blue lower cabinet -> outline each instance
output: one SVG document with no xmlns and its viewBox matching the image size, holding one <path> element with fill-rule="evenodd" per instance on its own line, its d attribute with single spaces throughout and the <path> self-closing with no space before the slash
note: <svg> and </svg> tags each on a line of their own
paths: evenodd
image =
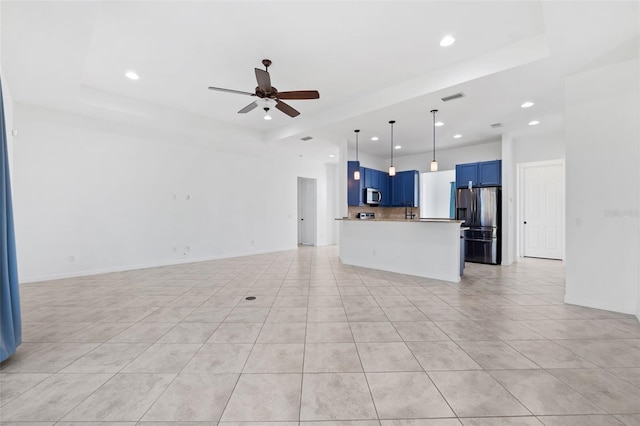
<svg viewBox="0 0 640 426">
<path fill-rule="evenodd" d="M 348 177 L 348 206 L 363 206 L 363 175 L 364 170 L 360 167 L 360 163 L 356 161 L 348 161 L 347 167 Z M 354 173 L 356 170 L 360 170 L 360 180 L 354 180 Z"/>
</svg>

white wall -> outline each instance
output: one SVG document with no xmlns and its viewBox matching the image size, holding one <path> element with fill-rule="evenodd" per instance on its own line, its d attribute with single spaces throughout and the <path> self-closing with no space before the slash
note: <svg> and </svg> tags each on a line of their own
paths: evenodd
<svg viewBox="0 0 640 426">
<path fill-rule="evenodd" d="M 514 143 L 510 134 L 502 134 L 502 141 L 502 214 L 501 261 L 501 265 L 511 265 L 516 257 L 516 232 L 515 219 L 516 193 L 515 164 L 513 148 Z"/>
<path fill-rule="evenodd" d="M 640 190 L 639 168 L 640 134 L 638 126 L 639 108 L 638 61 L 630 61 L 577 74 L 566 80 L 566 174 L 567 198 L 566 206 L 567 222 L 566 289 L 565 302 L 632 314 L 638 312 L 638 277 L 639 241 L 638 202 Z"/>
<path fill-rule="evenodd" d="M 501 140 L 475 145 L 440 150 L 436 146 L 436 159 L 438 162 L 438 168 L 440 171 L 449 170 L 455 170 L 456 164 L 468 163 L 501 159 Z M 398 171 L 407 170 L 417 170 L 421 172 L 429 172 L 433 154 L 431 151 L 426 153 L 396 157 L 394 155 L 394 164 Z"/>
<path fill-rule="evenodd" d="M 450 218 L 450 213 L 451 187 L 451 182 L 455 182 L 455 170 L 445 170 L 447 171 L 429 172 L 420 174 L 420 218 Z"/>
<path fill-rule="evenodd" d="M 531 135 L 520 135 L 512 137 L 513 143 L 513 155 L 515 163 L 545 161 L 565 158 L 565 138 L 564 131 L 557 131 L 546 133 L 535 133 Z"/>
<path fill-rule="evenodd" d="M 292 249 L 297 246 L 297 177 L 316 178 L 318 183 L 318 245 L 335 243 L 335 216 L 336 170 L 321 164 L 282 154 L 276 144 L 265 144 L 257 137 L 253 143 L 245 133 L 234 138 L 230 128 L 211 133 L 208 139 L 140 128 L 19 104 L 15 105 L 15 125 L 21 133 L 14 147 L 14 203 L 20 276 L 22 282 L 58 277 Z"/>
<path fill-rule="evenodd" d="M 371 168 L 376 170 L 387 171 L 390 165 L 390 158 L 381 158 L 367 153 L 359 152 L 358 156 L 360 163 L 361 167 Z M 348 148 L 348 161 L 356 161 L 356 153 L 355 149 Z M 346 160 L 344 163 L 346 168 Z M 395 155 L 394 157 L 394 164 L 395 162 Z"/>
</svg>

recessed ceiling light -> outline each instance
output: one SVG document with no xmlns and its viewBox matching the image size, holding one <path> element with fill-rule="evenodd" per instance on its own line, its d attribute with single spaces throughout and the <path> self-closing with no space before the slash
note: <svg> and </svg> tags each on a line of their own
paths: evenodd
<svg viewBox="0 0 640 426">
<path fill-rule="evenodd" d="M 531 121 L 528 123 L 530 126 L 534 126 L 539 124 L 540 122 L 538 120 L 535 120 Z"/>
<path fill-rule="evenodd" d="M 457 134 L 452 137 L 458 139 L 462 137 L 462 136 L 461 134 Z"/>
<path fill-rule="evenodd" d="M 454 37 L 450 35 L 447 35 L 443 37 L 440 42 L 440 46 L 445 47 L 452 45 L 455 41 L 455 39 Z"/>
<path fill-rule="evenodd" d="M 334 158 L 336 156 L 332 154 L 329 155 L 330 158 Z"/>
<path fill-rule="evenodd" d="M 372 137 L 371 136 L 371 140 L 373 141 L 377 141 L 380 139 L 376 136 Z"/>
<path fill-rule="evenodd" d="M 397 145 L 393 147 L 395 148 L 394 149 L 398 150 L 403 148 L 402 147 L 401 145 Z"/>
<path fill-rule="evenodd" d="M 132 71 L 127 71 L 125 74 L 126 77 L 132 80 L 137 80 L 139 79 L 139 75 L 136 72 Z"/>
<path fill-rule="evenodd" d="M 528 108 L 534 105 L 534 103 L 530 101 L 526 101 L 528 102 L 524 102 L 521 106 L 523 108 Z"/>
<path fill-rule="evenodd" d="M 439 121 L 435 123 L 435 126 L 439 127 L 444 125 L 444 123 Z"/>
</svg>

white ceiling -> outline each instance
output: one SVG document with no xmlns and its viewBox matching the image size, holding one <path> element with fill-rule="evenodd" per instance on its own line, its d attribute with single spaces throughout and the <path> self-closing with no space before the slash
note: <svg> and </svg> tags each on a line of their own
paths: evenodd
<svg viewBox="0 0 640 426">
<path fill-rule="evenodd" d="M 15 101 L 126 121 L 167 120 L 167 111 L 174 111 L 176 116 L 192 116 L 211 125 L 226 123 L 263 133 L 265 139 L 322 161 L 330 161 L 328 154 L 337 154 L 337 145 L 355 141 L 353 129 L 361 129 L 360 150 L 382 157 L 389 156 L 389 120 L 396 120 L 394 140 L 403 147 L 395 156 L 430 151 L 432 144 L 431 109 L 439 108 L 438 119 L 446 124 L 437 129 L 437 150 L 498 139 L 503 130 L 517 135 L 563 129 L 564 76 L 592 67 L 638 56 L 638 2 L 466 1 L 223 1 L 1 2 L 1 56 L 3 70 Z M 320 100 L 287 101 L 303 114 L 293 119 L 275 110 L 269 123 L 258 108 L 247 114 L 236 113 L 255 98 L 207 90 L 208 85 L 252 92 L 256 85 L 253 68 L 260 67 L 263 57 L 273 60 L 270 72 L 273 85 L 281 91 L 317 89 L 320 93 Z M 456 44 L 446 48 L 439 47 L 439 39 L 448 33 L 456 36 Z M 439 98 L 461 91 L 466 97 L 445 103 Z M 133 82 L 123 76 L 126 70 L 136 70 L 141 79 Z M 527 99 L 536 103 L 526 111 L 519 107 Z M 534 128 L 526 124 L 535 118 L 542 123 Z M 504 123 L 501 130 L 491 129 L 490 123 Z M 303 136 L 315 137 L 305 144 L 299 140 Z M 381 137 L 377 143 L 369 140 L 373 135 Z"/>
</svg>

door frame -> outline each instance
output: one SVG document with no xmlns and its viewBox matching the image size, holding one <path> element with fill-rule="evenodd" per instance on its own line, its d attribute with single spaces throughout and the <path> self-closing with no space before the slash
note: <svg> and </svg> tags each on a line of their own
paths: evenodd
<svg viewBox="0 0 640 426">
<path fill-rule="evenodd" d="M 298 245 L 303 245 L 302 238 L 302 210 L 303 196 L 302 198 L 303 191 L 307 190 L 311 193 L 308 194 L 311 201 L 310 205 L 311 211 L 309 212 L 310 216 L 307 216 L 307 223 L 304 224 L 311 227 L 312 241 L 308 244 L 303 244 L 306 245 L 317 246 L 317 179 L 311 178 L 298 177 L 297 182 L 297 203 L 298 207 L 297 218 L 297 232 L 298 236 L 297 241 Z M 307 225 L 310 221 L 313 225 Z"/>
<path fill-rule="evenodd" d="M 517 219 L 516 234 L 516 246 L 517 250 L 516 257 L 520 258 L 524 257 L 524 190 L 524 171 L 526 168 L 533 167 L 561 165 L 561 183 L 563 190 L 563 196 L 561 202 L 562 244 L 562 261 L 566 261 L 566 179 L 565 158 L 533 162 L 517 163 L 516 184 L 517 211 L 516 214 Z"/>
</svg>

